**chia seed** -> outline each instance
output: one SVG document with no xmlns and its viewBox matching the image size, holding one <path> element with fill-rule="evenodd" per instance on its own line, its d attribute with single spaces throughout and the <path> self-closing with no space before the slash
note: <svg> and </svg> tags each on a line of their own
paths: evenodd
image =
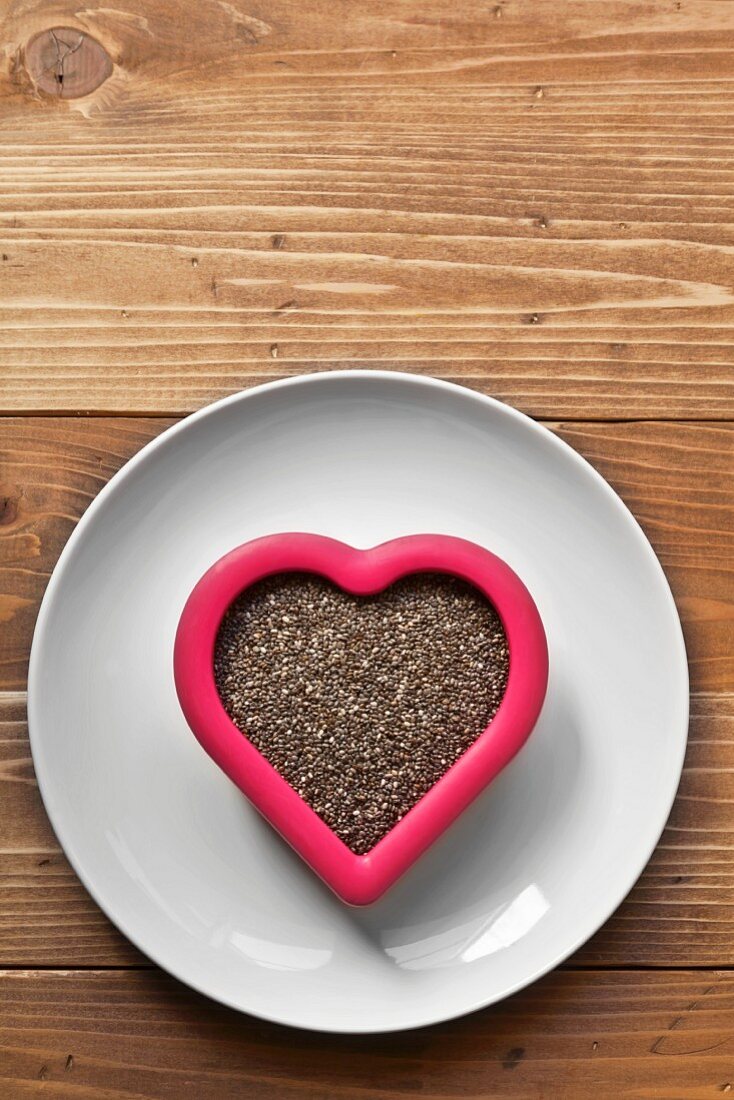
<svg viewBox="0 0 734 1100">
<path fill-rule="evenodd" d="M 475 587 L 445 574 L 415 574 L 402 579 L 383 592 L 368 597 L 351 596 L 315 574 L 291 573 L 270 577 L 248 588 L 228 609 L 217 636 L 214 659 L 215 681 L 224 706 L 234 723 L 345 844 L 356 854 L 364 854 L 379 842 L 475 741 L 496 714 L 505 691 L 509 664 L 507 640 L 497 611 Z"/>
</svg>

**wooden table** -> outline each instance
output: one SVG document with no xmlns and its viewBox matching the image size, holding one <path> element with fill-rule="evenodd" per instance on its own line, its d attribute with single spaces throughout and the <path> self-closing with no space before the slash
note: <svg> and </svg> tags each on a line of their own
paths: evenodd
<svg viewBox="0 0 734 1100">
<path fill-rule="evenodd" d="M 0 1093 L 3 1097 L 392 1098 L 620 1096 L 690 1100 L 734 1093 L 734 595 L 732 583 L 734 436 L 734 4 L 729 0 L 385 0 L 373 4 L 352 0 L 123 0 L 113 5 L 2 3 L 0 226 L 0 721 Z M 122 463 L 176 418 L 223 395 L 268 379 L 340 366 L 380 367 L 430 373 L 492 394 L 547 422 L 606 476 L 637 515 L 667 570 L 683 620 L 692 668 L 693 716 L 685 775 L 668 829 L 638 886 L 606 927 L 561 970 L 497 1008 L 427 1031 L 382 1038 L 333 1038 L 289 1031 L 220 1009 L 149 966 L 101 915 L 64 861 L 40 804 L 26 740 L 24 694 L 28 652 L 39 599 L 61 548 L 87 504 Z"/>
</svg>

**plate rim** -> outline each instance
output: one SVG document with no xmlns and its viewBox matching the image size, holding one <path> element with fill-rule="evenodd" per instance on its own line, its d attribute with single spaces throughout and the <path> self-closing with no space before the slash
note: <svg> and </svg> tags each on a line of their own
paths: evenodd
<svg viewBox="0 0 734 1100">
<path fill-rule="evenodd" d="M 224 1006 L 268 1022 L 325 1034 L 380 1034 L 414 1030 L 460 1018 L 504 1000 L 541 979 L 564 962 L 604 926 L 629 893 L 651 859 L 667 823 L 679 787 L 687 746 L 690 709 L 690 680 L 687 653 L 679 613 L 664 569 L 637 519 L 618 494 L 590 462 L 544 424 L 499 399 L 444 379 L 401 371 L 358 369 L 303 373 L 267 382 L 227 395 L 196 410 L 164 430 L 138 450 L 104 485 L 79 519 L 59 555 L 44 592 L 33 633 L 27 679 L 28 734 L 34 771 L 46 815 L 66 859 L 94 902 L 131 944 L 161 969 L 191 989 Z M 374 380 L 443 391 L 501 414 L 543 437 L 545 444 L 560 449 L 603 493 L 630 526 L 636 541 L 654 565 L 676 635 L 671 640 L 677 650 L 676 686 L 682 695 L 681 719 L 677 730 L 671 730 L 670 752 L 676 749 L 675 779 L 652 843 L 630 865 L 623 890 L 594 927 L 573 938 L 571 945 L 554 954 L 545 964 L 489 996 L 475 997 L 458 1011 L 427 1011 L 404 1022 L 383 1026 L 379 1023 L 329 1026 L 307 1022 L 284 1011 L 278 1014 L 244 1006 L 231 996 L 206 986 L 205 981 L 186 976 L 183 967 L 162 962 L 114 914 L 88 875 L 62 821 L 56 821 L 53 811 L 52 779 L 46 770 L 40 739 L 37 696 L 47 620 L 70 558 L 102 504 L 160 447 L 198 421 L 265 392 L 300 386 L 316 386 L 344 380 L 355 381 Z"/>
</svg>

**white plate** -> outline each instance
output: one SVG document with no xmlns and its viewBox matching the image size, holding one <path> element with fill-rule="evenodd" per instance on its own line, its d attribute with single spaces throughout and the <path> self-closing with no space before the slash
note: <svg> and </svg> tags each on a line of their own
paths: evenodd
<svg viewBox="0 0 734 1100">
<path fill-rule="evenodd" d="M 103 910 L 142 951 L 183 981 L 223 1003 L 268 1019 L 328 1031 L 384 1031 L 434 1023 L 497 1001 L 553 968 L 601 926 L 638 877 L 663 828 L 679 780 L 687 732 L 687 668 L 679 619 L 661 567 L 633 517 L 594 469 L 551 433 L 506 406 L 456 386 L 418 377 L 378 372 L 341 372 L 288 380 L 238 394 L 197 413 L 148 445 L 100 493 L 69 540 L 47 590 L 33 644 L 29 691 L 30 734 L 35 767 L 49 816 L 73 867 Z M 192 585 L 214 560 L 241 541 L 283 529 L 313 531 L 365 547 L 410 532 L 437 532 L 467 537 L 502 555 L 529 585 L 547 627 L 551 666 L 549 693 L 539 724 L 523 752 L 463 817 L 381 902 L 366 911 L 344 908 L 265 824 L 195 742 L 179 711 L 172 678 L 172 644 L 178 617 Z"/>
</svg>

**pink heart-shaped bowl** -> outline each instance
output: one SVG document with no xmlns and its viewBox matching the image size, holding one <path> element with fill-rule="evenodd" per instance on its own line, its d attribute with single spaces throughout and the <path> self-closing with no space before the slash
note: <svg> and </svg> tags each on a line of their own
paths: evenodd
<svg viewBox="0 0 734 1100">
<path fill-rule="evenodd" d="M 189 725 L 203 748 L 262 814 L 342 900 L 355 906 L 375 902 L 505 767 L 527 740 L 540 713 L 548 681 L 548 652 L 543 625 L 532 597 L 515 573 L 499 557 L 464 539 L 437 535 L 418 535 L 399 538 L 362 551 L 335 540 L 310 534 L 289 533 L 259 538 L 238 547 L 217 561 L 198 582 L 189 597 L 179 621 L 174 650 L 174 673 L 179 702 Z M 468 581 L 485 594 L 501 618 L 508 641 L 509 671 L 505 695 L 491 723 L 438 781 L 366 855 L 354 855 L 233 723 L 220 700 L 214 677 L 214 650 L 219 626 L 228 607 L 247 587 L 269 575 L 292 572 L 318 573 L 349 593 L 366 596 L 381 591 L 403 576 L 419 572 L 447 573 Z"/>
</svg>

